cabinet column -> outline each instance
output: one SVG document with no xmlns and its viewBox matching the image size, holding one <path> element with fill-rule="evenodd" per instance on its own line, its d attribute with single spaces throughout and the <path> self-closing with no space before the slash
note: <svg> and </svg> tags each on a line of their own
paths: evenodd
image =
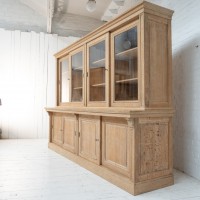
<svg viewBox="0 0 200 200">
<path fill-rule="evenodd" d="M 135 156 L 136 158 L 135 151 L 135 144 L 136 146 L 135 141 L 136 141 L 135 138 L 135 119 L 133 118 L 126 118 L 128 126 L 128 134 L 129 134 L 131 139 L 130 142 L 130 146 L 131 152 L 130 150 L 130 155 L 131 173 L 130 171 L 131 175 L 130 177 L 134 182 L 135 178 Z"/>
</svg>

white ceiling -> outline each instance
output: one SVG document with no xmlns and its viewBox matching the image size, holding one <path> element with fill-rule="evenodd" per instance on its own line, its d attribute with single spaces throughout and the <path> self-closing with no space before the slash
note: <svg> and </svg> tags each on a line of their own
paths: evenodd
<svg viewBox="0 0 200 200">
<path fill-rule="evenodd" d="M 85 16 L 90 17 L 101 20 L 101 18 L 103 15 L 105 11 L 108 7 L 112 0 L 96 0 L 96 10 L 93 12 L 88 12 L 86 9 L 86 4 L 88 0 L 65 0 L 66 3 L 67 1 L 67 10 L 66 8 L 67 13 L 69 13 L 81 15 Z"/>
<path fill-rule="evenodd" d="M 96 10 L 93 12 L 88 12 L 86 9 L 86 4 L 88 0 L 0 0 L 0 28 L 7 28 L 11 27 L 12 29 L 26 31 L 35 31 L 37 32 L 45 30 L 50 33 L 55 33 L 64 36 L 72 36 L 81 37 L 91 31 L 97 28 L 102 25 L 105 21 L 109 21 L 112 17 L 117 15 L 110 12 L 110 9 L 121 9 L 111 0 L 96 0 Z M 119 1 L 132 2 L 138 0 L 119 0 Z"/>
<path fill-rule="evenodd" d="M 36 11 L 41 15 L 46 17 L 47 15 L 47 0 L 20 0 L 20 2 L 26 5 Z"/>
<path fill-rule="evenodd" d="M 112 0 L 96 0 L 96 10 L 93 12 L 88 12 L 86 9 L 86 4 L 88 0 L 55 0 L 55 8 L 54 12 L 70 13 L 73 14 L 85 16 L 101 20 L 102 17 L 104 13 L 109 6 Z M 20 2 L 32 8 L 42 15 L 45 16 L 47 16 L 47 1 L 49 0 L 20 0 Z"/>
</svg>

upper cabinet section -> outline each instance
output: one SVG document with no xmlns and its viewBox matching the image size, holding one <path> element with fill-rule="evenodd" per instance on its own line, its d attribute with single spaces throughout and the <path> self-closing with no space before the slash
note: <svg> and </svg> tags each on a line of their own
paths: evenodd
<svg viewBox="0 0 200 200">
<path fill-rule="evenodd" d="M 173 11 L 153 4 L 145 1 L 143 2 L 79 40 L 65 49 L 59 52 L 55 55 L 57 59 L 57 106 L 73 106 L 74 109 L 78 106 L 93 107 L 111 107 L 128 108 L 138 110 L 144 110 L 148 108 L 152 109 L 157 108 L 172 108 L 172 88 L 171 84 L 172 80 L 172 66 L 171 61 L 172 57 L 171 42 L 171 19 Z"/>
</svg>

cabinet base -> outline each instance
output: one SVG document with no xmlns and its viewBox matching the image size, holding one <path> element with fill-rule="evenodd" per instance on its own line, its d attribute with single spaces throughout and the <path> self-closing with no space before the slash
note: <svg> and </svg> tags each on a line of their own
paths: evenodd
<svg viewBox="0 0 200 200">
<path fill-rule="evenodd" d="M 172 185 L 174 182 L 173 175 L 170 175 L 151 180 L 135 183 L 130 179 L 114 172 L 101 165 L 97 165 L 89 161 L 63 149 L 63 148 L 53 143 L 48 143 L 48 147 L 54 151 L 76 163 L 88 170 L 101 177 L 115 185 L 134 195 L 137 195 L 146 192 Z"/>
</svg>

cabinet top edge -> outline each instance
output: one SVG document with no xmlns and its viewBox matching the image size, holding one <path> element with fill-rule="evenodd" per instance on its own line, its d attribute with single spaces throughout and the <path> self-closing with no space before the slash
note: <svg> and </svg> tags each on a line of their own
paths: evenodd
<svg viewBox="0 0 200 200">
<path fill-rule="evenodd" d="M 61 58 L 65 56 L 66 56 L 67 52 L 69 52 L 78 48 L 88 42 L 94 37 L 95 38 L 106 33 L 107 32 L 111 31 L 116 28 L 116 24 L 120 23 L 121 21 L 121 24 L 124 24 L 132 19 L 137 18 L 139 19 L 139 15 L 143 13 L 147 13 L 156 15 L 169 19 L 171 19 L 174 12 L 174 11 L 164 7 L 148 2 L 144 0 L 141 0 L 140 2 L 133 7 L 123 13 L 115 18 L 94 30 L 67 47 L 63 49 L 55 54 L 54 53 L 55 58 Z M 127 21 L 123 21 L 126 19 L 127 17 Z"/>
<path fill-rule="evenodd" d="M 106 108 L 98 107 L 86 107 L 88 108 L 82 107 L 74 108 L 70 107 L 66 107 L 56 106 L 58 107 L 46 108 L 45 108 L 47 112 L 52 113 L 65 113 L 80 114 L 91 115 L 106 116 L 125 117 L 133 117 L 139 115 L 146 115 L 150 114 L 151 115 L 155 114 L 155 115 L 159 114 L 161 115 L 166 114 L 172 116 L 174 113 L 174 109 L 172 108 L 149 109 L 139 108 L 133 108 L 135 109 L 127 108 L 115 108 L 110 107 Z"/>
</svg>

